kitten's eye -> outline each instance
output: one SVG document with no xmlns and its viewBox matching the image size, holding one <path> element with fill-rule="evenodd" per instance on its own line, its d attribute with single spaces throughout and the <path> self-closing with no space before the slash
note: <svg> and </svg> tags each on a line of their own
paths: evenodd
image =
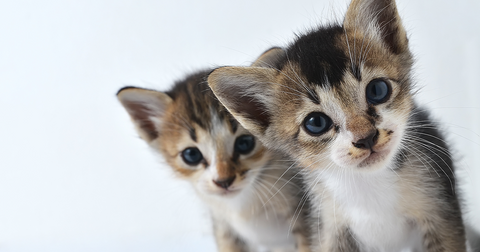
<svg viewBox="0 0 480 252">
<path fill-rule="evenodd" d="M 196 165 L 200 163 L 203 159 L 203 155 L 202 154 L 198 148 L 191 147 L 182 151 L 181 155 L 185 163 L 189 164 L 190 165 Z"/>
<path fill-rule="evenodd" d="M 251 135 L 243 135 L 236 138 L 234 146 L 235 152 L 242 154 L 247 154 L 253 150 L 255 146 L 255 138 Z"/>
<path fill-rule="evenodd" d="M 371 81 L 367 86 L 366 89 L 366 97 L 368 102 L 374 105 L 383 103 L 383 102 L 387 101 L 390 96 L 391 92 L 390 87 L 384 80 L 379 79 Z"/>
<path fill-rule="evenodd" d="M 305 118 L 303 125 L 306 131 L 310 134 L 316 136 L 320 135 L 326 132 L 331 128 L 332 124 L 332 122 L 330 118 L 324 114 L 319 112 L 315 112 L 310 114 Z"/>
</svg>

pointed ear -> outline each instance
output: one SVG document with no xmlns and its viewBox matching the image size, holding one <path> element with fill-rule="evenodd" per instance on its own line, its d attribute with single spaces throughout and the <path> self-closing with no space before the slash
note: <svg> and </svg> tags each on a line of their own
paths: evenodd
<svg viewBox="0 0 480 252">
<path fill-rule="evenodd" d="M 253 62 L 251 66 L 254 67 L 268 67 L 273 68 L 279 60 L 280 60 L 285 56 L 285 52 L 282 48 L 278 47 L 272 47 L 263 53 Z"/>
<path fill-rule="evenodd" d="M 272 94 L 272 84 L 278 71 L 270 68 L 250 67 L 222 67 L 214 70 L 208 77 L 208 82 L 213 92 L 220 101 L 229 111 L 244 127 L 255 135 L 259 136 L 263 135 L 265 131 L 271 123 L 271 116 L 274 100 Z"/>
<path fill-rule="evenodd" d="M 172 98 L 164 93 L 156 91 L 133 87 L 126 87 L 119 90 L 117 94 L 117 97 L 129 114 L 141 138 L 148 142 L 150 142 L 157 138 L 159 134 L 159 125 L 163 119 L 163 118 L 168 107 L 172 102 Z"/>
<path fill-rule="evenodd" d="M 401 22 L 394 0 L 352 0 L 347 11 L 343 25 L 345 28 L 353 30 L 361 30 L 365 35 L 372 32 L 381 38 L 389 50 L 396 54 L 400 54 L 408 50 L 408 41 L 405 30 Z"/>
</svg>

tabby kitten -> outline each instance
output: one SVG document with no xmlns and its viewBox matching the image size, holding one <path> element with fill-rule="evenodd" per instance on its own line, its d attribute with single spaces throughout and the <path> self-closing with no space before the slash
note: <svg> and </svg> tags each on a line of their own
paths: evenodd
<svg viewBox="0 0 480 252">
<path fill-rule="evenodd" d="M 413 61 L 406 33 L 401 23 L 394 0 L 352 0 L 342 24 L 333 24 L 321 27 L 300 36 L 280 54 L 279 59 L 268 68 L 248 67 L 224 67 L 216 69 L 209 75 L 208 82 L 216 96 L 241 124 L 268 147 L 283 151 L 298 161 L 302 166 L 313 207 L 313 216 L 321 217 L 314 224 L 313 230 L 320 230 L 313 237 L 315 251 L 427 251 L 465 251 L 465 237 L 451 154 L 437 125 L 413 100 L 411 69 Z"/>
<path fill-rule="evenodd" d="M 140 136 L 155 150 L 162 154 L 165 160 L 181 178 L 190 182 L 201 199 L 209 208 L 213 220 L 214 230 L 219 251 L 255 251 L 262 248 L 272 251 L 309 251 L 308 236 L 305 223 L 304 212 L 296 211 L 302 194 L 303 186 L 291 162 L 286 161 L 285 157 L 267 149 L 239 124 L 217 100 L 205 81 L 207 75 L 211 70 L 191 74 L 182 81 L 176 83 L 170 91 L 162 92 L 133 87 L 125 87 L 117 93 L 118 98 L 129 114 Z M 268 51 L 253 65 L 260 66 L 270 58 Z"/>
</svg>

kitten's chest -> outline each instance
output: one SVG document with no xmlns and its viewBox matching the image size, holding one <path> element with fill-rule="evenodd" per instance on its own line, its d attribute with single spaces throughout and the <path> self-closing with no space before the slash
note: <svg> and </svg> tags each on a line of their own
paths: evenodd
<svg viewBox="0 0 480 252">
<path fill-rule="evenodd" d="M 293 249 L 295 245 L 295 241 L 294 237 L 291 233 L 291 218 L 287 215 L 273 211 L 264 211 L 257 214 L 248 216 L 237 213 L 233 213 L 227 216 L 228 221 L 234 230 L 237 233 L 248 242 L 261 247 Z"/>
<path fill-rule="evenodd" d="M 368 251 L 403 251 L 403 249 L 411 248 L 415 251 L 419 251 L 420 235 L 418 230 L 408 219 L 402 211 L 400 200 L 402 196 L 398 187 L 397 176 L 386 173 L 373 176 L 364 177 L 343 174 L 341 177 L 331 177 L 323 182 L 332 196 L 336 208 L 343 217 L 356 239 L 364 245 Z"/>
</svg>

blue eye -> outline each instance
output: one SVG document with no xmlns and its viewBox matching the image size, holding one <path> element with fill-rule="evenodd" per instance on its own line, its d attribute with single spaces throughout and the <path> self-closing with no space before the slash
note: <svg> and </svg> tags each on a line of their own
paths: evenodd
<svg viewBox="0 0 480 252">
<path fill-rule="evenodd" d="M 388 100 L 389 97 L 391 93 L 390 86 L 383 80 L 379 79 L 371 81 L 367 86 L 366 89 L 366 96 L 367 100 L 369 103 L 374 105 L 383 103 Z"/>
<path fill-rule="evenodd" d="M 200 163 L 203 159 L 203 155 L 202 154 L 198 148 L 190 147 L 192 148 L 188 148 L 182 151 L 181 155 L 185 163 L 189 164 L 190 165 L 196 165 Z"/>
<path fill-rule="evenodd" d="M 251 135 L 243 135 L 236 138 L 234 146 L 235 152 L 242 154 L 247 154 L 253 150 L 255 146 L 255 138 Z"/>
<path fill-rule="evenodd" d="M 324 114 L 319 112 L 314 112 L 310 114 L 305 118 L 303 125 L 306 131 L 310 134 L 316 136 L 320 135 L 326 132 L 331 128 L 332 124 L 332 122 L 330 118 Z"/>
</svg>

